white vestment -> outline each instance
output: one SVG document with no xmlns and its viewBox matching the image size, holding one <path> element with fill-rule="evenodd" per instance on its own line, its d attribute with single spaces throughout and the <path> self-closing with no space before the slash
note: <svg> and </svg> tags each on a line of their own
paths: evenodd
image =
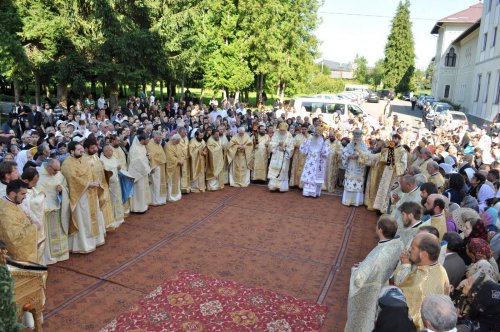
<svg viewBox="0 0 500 332">
<path fill-rule="evenodd" d="M 366 166 L 362 164 L 356 159 L 349 159 L 349 157 L 357 154 L 358 156 L 362 153 L 368 153 L 368 150 L 366 146 L 363 142 L 355 143 L 357 142 L 351 142 L 343 149 L 342 156 L 342 164 L 345 169 L 344 190 L 341 204 L 357 206 L 363 205 L 364 201 L 364 183 L 366 168 Z"/>
<path fill-rule="evenodd" d="M 380 242 L 357 267 L 352 268 L 350 281 L 347 314 L 348 312 L 348 318 L 345 329 L 346 332 L 363 332 L 372 331 L 374 327 L 378 296 L 381 289 L 388 281 L 395 269 L 403 249 L 403 243 L 397 239 L 393 239 L 388 241 Z"/>
<path fill-rule="evenodd" d="M 326 162 L 329 152 L 329 146 L 321 136 L 312 136 L 305 140 L 300 147 L 300 153 L 306 155 L 306 159 L 300 180 L 303 184 L 303 195 L 306 196 L 319 197 L 321 193 L 322 185 L 324 183 L 326 166 Z"/>
</svg>

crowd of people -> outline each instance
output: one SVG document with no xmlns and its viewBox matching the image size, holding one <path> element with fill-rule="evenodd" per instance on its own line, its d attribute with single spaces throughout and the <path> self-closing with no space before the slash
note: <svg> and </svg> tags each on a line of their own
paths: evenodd
<svg viewBox="0 0 500 332">
<path fill-rule="evenodd" d="M 489 331 L 500 331 L 500 288 L 499 281 L 500 233 L 498 229 L 498 215 L 500 211 L 500 115 L 491 124 L 478 127 L 450 129 L 445 121 L 430 131 L 423 122 L 417 130 L 405 129 L 395 118 L 389 136 L 385 139 L 367 140 L 361 131 L 354 130 L 352 142 L 343 149 L 342 157 L 346 162 L 343 203 L 347 205 L 363 205 L 381 215 L 375 228 L 379 242 L 363 261 L 352 268 L 349 291 L 347 331 Z"/>
<path fill-rule="evenodd" d="M 14 106 L 0 133 L 0 237 L 13 259 L 46 265 L 67 259 L 70 253 L 90 253 L 105 242 L 106 232 L 115 231 L 130 213 L 147 213 L 150 206 L 158 206 L 181 200 L 185 194 L 221 190 L 226 186 L 245 187 L 254 182 L 267 184 L 270 191 L 287 192 L 291 186 L 300 188 L 304 196 L 319 197 L 323 191 L 331 192 L 343 190 L 342 203 L 348 206 L 366 205 L 368 209 L 382 214 L 376 232 L 380 242 L 364 261 L 353 268 L 350 287 L 348 331 L 410 331 L 424 327 L 432 331 L 446 331 L 437 327 L 442 321 L 430 307 L 436 307 L 444 314 L 453 311 L 448 307 L 450 294 L 460 307 L 459 320 L 481 326 L 481 331 L 500 330 L 497 318 L 500 298 L 486 293 L 499 294 L 497 258 L 500 252 L 500 233 L 496 233 L 500 204 L 500 118 L 490 126 L 452 129 L 444 123 L 430 132 L 423 123 L 415 130 L 410 123 L 398 120 L 397 116 L 384 118 L 382 124 L 376 128 L 362 116 L 342 120 L 340 114 L 333 114 L 332 122 L 326 123 L 320 110 L 306 117 L 278 101 L 272 108 L 247 109 L 243 103 L 212 98 L 207 105 L 201 104 L 187 90 L 180 102 L 173 98 L 163 104 L 152 95 L 131 96 L 124 107 L 109 108 L 103 95 L 96 102 L 91 95 L 82 102 L 52 105 L 49 100 L 41 108 L 25 106 L 21 101 Z"/>
</svg>

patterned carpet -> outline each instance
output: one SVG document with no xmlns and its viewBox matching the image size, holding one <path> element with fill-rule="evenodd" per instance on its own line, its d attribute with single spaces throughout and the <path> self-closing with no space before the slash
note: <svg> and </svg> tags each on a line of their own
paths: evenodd
<svg viewBox="0 0 500 332">
<path fill-rule="evenodd" d="M 325 317 L 327 307 L 294 298 L 290 296 L 281 295 L 265 289 L 246 287 L 231 281 L 222 280 L 209 276 L 183 271 L 176 274 L 175 278 L 167 281 L 155 289 L 130 310 L 120 315 L 99 332 L 154 331 L 177 331 L 190 332 L 213 331 L 257 331 L 280 332 L 293 331 L 302 332 L 319 331 Z"/>
<path fill-rule="evenodd" d="M 271 193 L 263 186 L 254 185 L 248 188 L 225 188 L 224 191 L 185 195 L 181 201 L 150 209 L 145 215 L 133 215 L 116 231 L 107 235 L 106 244 L 89 255 L 71 255 L 70 260 L 49 267 L 44 331 L 98 331 L 121 313 L 127 311 L 167 279 L 171 279 L 180 271 L 192 271 L 249 286 L 268 290 L 300 299 L 327 305 L 329 309 L 321 331 L 342 331 L 345 324 L 348 286 L 351 266 L 363 259 L 376 243 L 374 228 L 377 217 L 363 208 L 342 207 L 339 196 L 323 195 L 318 199 L 304 198 L 298 190 L 285 193 Z"/>
</svg>

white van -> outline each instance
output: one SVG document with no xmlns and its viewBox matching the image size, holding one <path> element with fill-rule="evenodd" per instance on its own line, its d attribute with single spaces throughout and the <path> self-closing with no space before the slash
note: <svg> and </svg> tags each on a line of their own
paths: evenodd
<svg viewBox="0 0 500 332">
<path fill-rule="evenodd" d="M 369 115 L 357 104 L 346 100 L 330 100 L 318 98 L 314 98 L 302 97 L 291 100 L 290 104 L 294 109 L 294 113 L 287 116 L 290 117 L 299 115 L 303 118 L 305 116 L 315 117 L 320 114 L 323 114 L 323 119 L 330 127 L 333 123 L 333 114 L 336 113 L 340 116 L 342 121 L 348 121 L 350 116 L 358 116 L 362 114 L 363 116 L 368 118 L 371 125 L 376 128 L 380 127 L 379 123 L 373 116 Z"/>
</svg>

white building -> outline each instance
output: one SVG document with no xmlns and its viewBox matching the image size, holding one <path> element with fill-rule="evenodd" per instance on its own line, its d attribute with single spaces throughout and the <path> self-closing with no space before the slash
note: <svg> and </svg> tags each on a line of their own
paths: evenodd
<svg viewBox="0 0 500 332">
<path fill-rule="evenodd" d="M 430 33 L 438 35 L 435 60 L 435 69 L 432 86 L 432 94 L 439 99 L 447 99 L 461 106 L 462 110 L 467 113 L 469 117 L 491 121 L 499 111 L 500 85 L 500 46 L 497 46 L 497 31 L 500 15 L 500 0 L 486 0 L 484 4 L 479 3 L 462 11 L 449 16 L 437 22 Z"/>
</svg>

